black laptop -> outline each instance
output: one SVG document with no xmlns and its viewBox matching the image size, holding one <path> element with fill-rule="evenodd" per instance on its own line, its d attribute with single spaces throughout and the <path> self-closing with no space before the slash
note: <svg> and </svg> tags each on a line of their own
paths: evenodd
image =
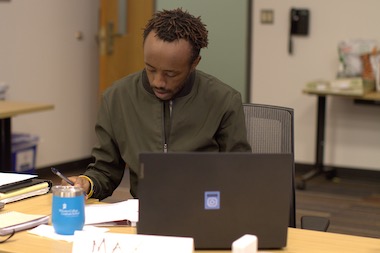
<svg viewBox="0 0 380 253">
<path fill-rule="evenodd" d="M 193 237 L 196 249 L 231 249 L 232 242 L 247 234 L 257 235 L 258 241 L 258 248 L 263 249 L 285 247 L 287 242 L 287 230 L 289 223 L 290 200 L 292 183 L 293 157 L 289 154 L 218 153 L 193 152 L 189 153 L 144 153 L 140 155 L 140 177 L 138 190 L 139 206 L 139 221 L 137 225 L 137 233 L 142 234 Z"/>
</svg>

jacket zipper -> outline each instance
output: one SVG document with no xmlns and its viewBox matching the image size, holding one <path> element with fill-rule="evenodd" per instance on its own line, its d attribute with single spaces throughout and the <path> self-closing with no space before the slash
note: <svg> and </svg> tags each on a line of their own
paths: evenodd
<svg viewBox="0 0 380 253">
<path fill-rule="evenodd" d="M 163 152 L 166 153 L 168 152 L 167 136 L 167 132 L 165 132 L 169 129 L 166 129 L 165 125 L 165 102 L 163 102 L 162 118 L 163 126 L 163 135 L 164 139 Z M 171 99 L 169 102 L 169 121 L 171 121 L 172 112 L 173 102 Z M 170 123 L 171 125 L 171 122 Z"/>
</svg>

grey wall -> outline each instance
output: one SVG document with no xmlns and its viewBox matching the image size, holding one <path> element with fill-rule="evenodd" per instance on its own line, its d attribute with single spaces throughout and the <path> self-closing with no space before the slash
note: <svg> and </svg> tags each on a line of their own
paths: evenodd
<svg viewBox="0 0 380 253">
<path fill-rule="evenodd" d="M 94 128 L 97 106 L 98 68 L 98 59 L 96 42 L 98 6 L 97 1 L 89 0 L 49 0 L 13 1 L 0 2 L 0 82 L 6 82 L 9 86 L 6 99 L 17 101 L 49 103 L 56 105 L 54 110 L 20 115 L 13 118 L 13 131 L 36 135 L 40 138 L 37 148 L 37 167 L 41 167 L 88 157 L 95 142 Z M 83 34 L 83 40 L 78 40 L 76 36 L 79 31 Z"/>
<path fill-rule="evenodd" d="M 335 0 L 329 1 L 289 0 L 285 1 L 269 0 L 255 0 L 253 8 L 254 14 L 253 26 L 252 75 L 252 87 L 251 98 L 253 102 L 281 105 L 295 108 L 295 157 L 297 162 L 308 163 L 313 163 L 315 154 L 316 118 L 316 97 L 303 94 L 302 89 L 306 83 L 318 79 L 331 80 L 335 78 L 338 68 L 338 61 L 337 46 L 340 41 L 346 39 L 375 39 L 380 41 L 380 35 L 378 25 L 380 21 L 380 0 Z M 380 170 L 380 106 L 373 106 L 355 105 L 352 100 L 343 98 L 329 97 L 327 101 L 325 160 L 328 165 L 357 168 Z M 307 8 L 311 11 L 310 22 L 310 36 L 294 38 L 294 55 L 288 55 L 287 47 L 289 24 L 289 14 L 291 7 Z M 273 9 L 275 14 L 274 25 L 265 25 L 260 23 L 259 17 L 261 9 Z"/>
<path fill-rule="evenodd" d="M 248 68 L 247 64 L 249 57 L 247 48 L 248 30 L 247 26 L 248 22 L 248 0 L 230 1 L 232 0 L 179 0 L 175 1 L 169 0 L 156 0 L 156 10 L 169 9 L 180 7 L 188 11 L 195 16 L 201 16 L 202 21 L 206 24 L 209 32 L 209 46 L 201 52 L 202 59 L 198 69 L 202 70 L 215 76 L 236 89 L 241 93 L 244 100 L 248 96 L 247 91 L 247 74 Z"/>
</svg>

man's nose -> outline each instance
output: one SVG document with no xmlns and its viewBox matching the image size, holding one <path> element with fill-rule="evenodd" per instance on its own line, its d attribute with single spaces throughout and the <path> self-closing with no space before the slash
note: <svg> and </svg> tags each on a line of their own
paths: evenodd
<svg viewBox="0 0 380 253">
<path fill-rule="evenodd" d="M 158 72 L 155 76 L 154 74 L 153 84 L 155 87 L 160 88 L 164 88 L 165 86 L 165 79 L 163 75 L 159 73 Z"/>
</svg>

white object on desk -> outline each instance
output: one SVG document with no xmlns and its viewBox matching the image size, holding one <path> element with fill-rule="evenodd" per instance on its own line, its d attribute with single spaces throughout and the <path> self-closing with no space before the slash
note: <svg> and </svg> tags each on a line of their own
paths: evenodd
<svg viewBox="0 0 380 253">
<path fill-rule="evenodd" d="M 160 236 L 148 235 L 121 234 L 119 233 L 101 233 L 103 234 L 80 231 L 76 231 L 74 235 L 74 240 L 72 249 L 72 253 L 93 253 L 91 252 L 102 253 L 115 252 L 128 253 L 132 252 L 139 253 L 193 253 L 194 249 L 194 242 L 193 238 L 187 237 Z"/>
<path fill-rule="evenodd" d="M 74 240 L 74 236 L 76 235 L 62 235 L 55 233 L 53 226 L 49 225 L 38 225 L 40 226 L 33 228 L 35 229 L 28 230 L 28 233 L 48 238 L 56 240 L 66 241 L 69 242 L 73 242 Z M 84 226 L 82 231 L 86 231 L 88 233 L 104 233 L 108 231 L 110 229 L 106 228 L 100 228 L 92 226 Z"/>
<path fill-rule="evenodd" d="M 85 210 L 85 224 L 100 225 L 100 223 L 104 223 L 116 221 L 129 220 L 132 226 L 136 226 L 136 222 L 138 222 L 138 215 L 139 205 L 138 199 L 130 199 L 125 201 L 109 204 L 96 204 L 86 205 Z"/>
<path fill-rule="evenodd" d="M 38 175 L 24 174 L 16 173 L 4 172 L 0 172 L 0 186 L 16 183 L 33 178 L 36 178 L 37 176 Z"/>
<path fill-rule="evenodd" d="M 232 253 L 255 253 L 257 252 L 258 244 L 257 237 L 254 235 L 252 235 L 246 234 L 233 242 L 232 245 Z"/>
</svg>

